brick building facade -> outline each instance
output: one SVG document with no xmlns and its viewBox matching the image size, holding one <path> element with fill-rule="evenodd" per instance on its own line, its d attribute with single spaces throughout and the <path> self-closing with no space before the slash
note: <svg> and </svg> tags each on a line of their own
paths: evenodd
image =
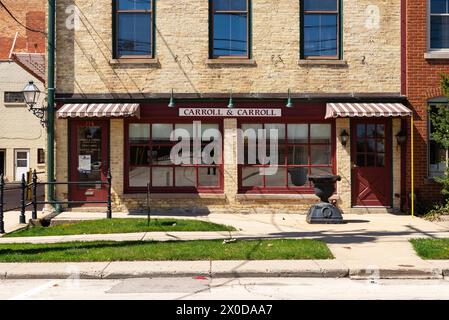
<svg viewBox="0 0 449 320">
<path fill-rule="evenodd" d="M 0 4 L 0 60 L 7 60 L 14 44 L 13 52 L 41 53 L 45 53 L 45 10 L 46 0 L 26 0 L 22 1 L 8 0 L 2 0 L 4 6 Z"/>
<path fill-rule="evenodd" d="M 417 201 L 432 202 L 441 200 L 440 187 L 431 177 L 441 171 L 436 167 L 442 159 L 438 160 L 435 148 L 430 142 L 430 130 L 428 113 L 430 104 L 445 101 L 444 95 L 441 89 L 441 79 L 440 75 L 444 73 L 449 74 L 449 47 L 447 31 L 449 27 L 449 22 L 445 23 L 446 33 L 446 42 L 439 49 L 431 50 L 431 36 L 438 30 L 431 30 L 431 14 L 444 11 L 437 8 L 438 3 L 444 4 L 445 14 L 449 13 L 446 1 L 418 0 L 420 1 L 407 1 L 407 37 L 406 83 L 406 94 L 415 115 L 415 181 Z M 410 192 L 410 175 L 407 175 L 408 192 Z M 410 161 L 407 161 L 407 172 L 410 172 Z M 407 159 L 410 159 L 410 147 L 408 153 Z"/>
<path fill-rule="evenodd" d="M 57 180 L 75 179 L 89 181 L 104 178 L 106 168 L 112 171 L 115 209 L 129 210 L 144 206 L 148 182 L 154 207 L 194 209 L 270 207 L 299 210 L 318 200 L 306 176 L 312 174 L 339 174 L 342 178 L 335 198 L 344 212 L 399 210 L 405 197 L 401 164 L 405 154 L 395 137 L 402 129 L 401 117 L 411 114 L 401 90 L 401 1 L 328 1 L 324 2 L 279 0 L 227 1 L 221 2 L 202 0 L 136 2 L 132 1 L 111 1 L 57 0 L 57 34 L 56 97 L 58 104 L 56 127 L 56 156 Z M 179 127 L 189 131 L 197 121 L 220 132 L 223 146 L 222 164 L 176 166 L 167 162 L 170 131 Z M 260 174 L 259 166 L 239 162 L 238 128 L 276 128 L 279 134 L 281 164 L 275 177 Z M 94 199 L 104 196 L 99 185 L 84 189 L 57 188 L 57 198 Z"/>
</svg>

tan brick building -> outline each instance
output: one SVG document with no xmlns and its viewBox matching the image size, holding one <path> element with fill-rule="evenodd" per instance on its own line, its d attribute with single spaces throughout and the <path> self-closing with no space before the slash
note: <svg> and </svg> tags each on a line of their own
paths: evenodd
<svg viewBox="0 0 449 320">
<path fill-rule="evenodd" d="M 111 169 L 116 209 L 131 210 L 145 205 L 147 188 L 151 192 L 152 206 L 161 208 L 208 209 L 280 208 L 297 211 L 317 200 L 307 175 L 337 174 L 342 177 L 335 199 L 344 211 L 382 209 L 399 210 L 404 198 L 401 181 L 401 158 L 405 155 L 396 138 L 402 127 L 401 116 L 409 115 L 401 89 L 401 1 L 342 1 L 239 0 L 219 1 L 199 0 L 163 1 L 59 0 L 57 4 L 57 32 L 56 97 L 58 104 L 56 127 L 56 156 L 57 180 L 95 181 L 105 178 L 107 170 Z M 218 129 L 222 155 L 211 163 L 195 162 L 195 155 L 186 155 L 189 161 L 176 166 L 169 158 L 175 144 L 169 137 L 175 128 L 202 134 L 207 129 Z M 250 153 L 239 150 L 239 129 L 278 129 L 278 163 L 274 175 L 265 174 L 263 161 L 249 162 Z M 57 188 L 58 199 L 93 200 L 106 196 L 104 190 L 94 184 L 89 188 Z M 204 150 L 210 140 L 205 138 L 200 144 Z M 195 124 L 201 120 L 202 130 Z"/>
</svg>

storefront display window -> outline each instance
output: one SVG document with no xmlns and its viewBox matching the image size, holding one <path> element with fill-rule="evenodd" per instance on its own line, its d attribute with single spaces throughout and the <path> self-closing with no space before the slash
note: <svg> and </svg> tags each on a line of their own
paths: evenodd
<svg viewBox="0 0 449 320">
<path fill-rule="evenodd" d="M 127 189 L 131 192 L 144 192 L 149 185 L 152 192 L 206 192 L 222 189 L 222 163 L 205 163 L 201 156 L 211 140 L 222 138 L 218 135 L 211 138 L 207 135 L 208 129 L 214 129 L 219 133 L 221 129 L 219 123 L 201 123 L 201 129 L 198 133 L 193 132 L 198 129 L 191 123 L 128 123 L 127 128 L 128 143 L 127 148 Z M 188 142 L 187 150 L 191 150 L 187 154 L 181 153 L 176 157 L 180 164 L 174 163 L 171 156 L 172 150 L 180 142 L 181 136 L 183 143 Z M 197 133 L 201 140 L 199 156 L 195 153 L 193 139 Z M 175 131 L 179 137 L 174 135 Z"/>
<path fill-rule="evenodd" d="M 245 157 L 244 162 L 246 163 L 240 165 L 240 188 L 242 192 L 262 190 L 283 190 L 296 189 L 305 191 L 312 190 L 312 186 L 306 177 L 309 175 L 333 174 L 334 169 L 332 134 L 333 128 L 331 123 L 303 124 L 296 123 L 282 124 L 278 123 L 274 124 L 256 124 L 242 123 L 241 126 L 242 131 L 248 133 L 248 130 L 255 130 L 266 129 L 268 137 L 270 128 L 278 131 L 278 159 L 277 170 L 274 172 L 268 168 L 274 164 L 268 164 L 262 159 L 257 159 L 256 163 L 250 163 L 249 151 L 251 151 L 249 138 L 244 140 Z M 270 155 L 270 147 L 266 146 L 267 156 Z M 260 141 L 257 139 L 257 151 L 260 146 Z"/>
</svg>

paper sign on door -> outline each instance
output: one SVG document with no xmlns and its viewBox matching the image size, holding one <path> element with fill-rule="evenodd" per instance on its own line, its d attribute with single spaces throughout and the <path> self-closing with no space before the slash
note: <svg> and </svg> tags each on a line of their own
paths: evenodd
<svg viewBox="0 0 449 320">
<path fill-rule="evenodd" d="M 91 171 L 91 155 L 80 155 L 79 158 L 78 172 L 83 173 L 89 174 Z"/>
</svg>

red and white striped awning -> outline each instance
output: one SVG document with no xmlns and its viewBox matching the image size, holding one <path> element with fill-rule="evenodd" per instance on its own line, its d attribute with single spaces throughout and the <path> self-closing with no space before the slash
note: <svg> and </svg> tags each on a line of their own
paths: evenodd
<svg viewBox="0 0 449 320">
<path fill-rule="evenodd" d="M 140 117 L 140 104 L 64 104 L 57 112 L 57 118 L 79 118 L 112 117 Z"/>
<path fill-rule="evenodd" d="M 401 103 L 328 103 L 326 113 L 326 119 L 332 118 L 345 117 L 397 117 L 412 116 L 412 111 Z"/>
</svg>

